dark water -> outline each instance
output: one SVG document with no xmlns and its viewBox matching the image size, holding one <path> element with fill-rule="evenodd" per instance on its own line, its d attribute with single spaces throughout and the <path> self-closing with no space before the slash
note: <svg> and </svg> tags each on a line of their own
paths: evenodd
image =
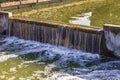
<svg viewBox="0 0 120 80">
<path fill-rule="evenodd" d="M 12 37 L 0 36 L 0 80 L 120 80 L 120 63 L 119 59 L 117 59 L 101 56 L 99 54 L 95 54 L 86 52 L 83 52 L 79 50 L 67 48 L 59 46 L 54 46 L 49 44 L 45 44 L 33 41 L 26 40 L 20 39 L 16 37 Z"/>
</svg>

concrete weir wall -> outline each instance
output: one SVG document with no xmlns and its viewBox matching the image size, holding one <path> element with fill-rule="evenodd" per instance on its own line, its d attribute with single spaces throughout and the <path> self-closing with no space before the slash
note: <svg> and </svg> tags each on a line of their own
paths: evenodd
<svg viewBox="0 0 120 80">
<path fill-rule="evenodd" d="M 28 40 L 33 40 L 45 43 L 48 43 L 59 46 L 66 46 L 66 47 L 78 49 L 86 52 L 99 53 L 105 55 L 110 55 L 109 52 L 115 53 L 117 57 L 118 55 L 119 57 L 119 48 L 120 48 L 119 44 L 114 43 L 119 40 L 120 40 L 119 36 L 119 32 L 120 30 L 117 30 L 117 28 L 120 29 L 119 27 L 117 27 L 109 25 L 105 25 L 104 28 L 104 29 L 88 27 L 78 26 L 69 25 L 63 24 L 53 23 L 45 21 L 36 21 L 23 19 L 17 18 L 12 18 L 10 13 L 0 12 L 1 17 L 0 18 L 1 21 L 0 24 L 3 24 L 2 20 L 3 21 L 5 18 L 6 27 L 5 32 L 6 30 L 6 34 L 10 36 L 14 36 Z M 7 17 L 3 18 L 3 16 L 6 16 L 7 14 Z M 1 29 L 3 29 L 3 25 L 1 26 Z M 113 37 L 110 36 L 112 35 Z"/>
<path fill-rule="evenodd" d="M 0 33 L 1 33 L 8 29 L 9 24 L 7 23 L 9 23 L 9 19 L 12 15 L 10 12 L 0 11 Z"/>
<path fill-rule="evenodd" d="M 120 57 L 120 26 L 119 25 L 115 25 L 105 24 L 104 26 L 104 30 L 106 42 L 107 49 L 113 53 L 113 55 L 118 56 L 116 57 Z"/>
<path fill-rule="evenodd" d="M 11 18 L 10 21 L 9 28 L 7 32 L 8 32 L 8 35 L 13 36 L 17 36 L 17 37 L 29 40 L 32 40 L 39 41 L 44 43 L 48 43 L 59 46 L 65 46 L 71 48 L 79 49 L 83 51 L 95 53 L 101 53 L 101 43 L 102 35 L 102 31 L 101 29 L 97 29 L 86 27 L 74 26 L 62 24 L 48 22 L 40 21 L 27 20 L 15 18 Z"/>
</svg>

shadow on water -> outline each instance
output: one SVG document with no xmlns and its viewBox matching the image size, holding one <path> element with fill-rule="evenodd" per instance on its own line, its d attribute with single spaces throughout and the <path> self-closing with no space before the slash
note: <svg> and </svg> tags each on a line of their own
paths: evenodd
<svg viewBox="0 0 120 80">
<path fill-rule="evenodd" d="M 27 64 L 23 66 L 28 66 L 22 68 L 23 70 L 17 71 L 23 75 L 30 74 L 32 74 L 32 78 L 27 76 L 24 77 L 26 78 L 19 78 L 20 80 L 24 80 L 29 78 L 31 80 L 54 80 L 97 80 L 119 80 L 120 78 L 120 63 L 119 59 L 109 58 L 111 57 L 100 56 L 99 54 L 95 54 L 86 52 L 83 52 L 79 50 L 66 48 L 65 47 L 55 46 L 49 44 L 45 44 L 33 41 L 25 40 L 14 37 L 8 37 L 0 36 L 0 53 L 1 51 L 0 58 L 0 66 L 2 62 L 9 61 L 11 57 L 12 58 L 18 58 L 8 63 L 14 63 L 18 60 L 19 66 L 19 67 L 24 65 L 23 64 Z M 8 59 L 2 59 L 2 56 L 6 56 L 4 55 L 9 55 L 9 58 L 8 56 L 4 57 Z M 12 68 L 11 70 L 16 70 L 16 71 L 20 69 L 16 69 Z M 26 73 L 23 71 L 26 69 L 28 73 Z M 18 65 L 18 64 L 14 64 L 14 65 Z M 42 69 L 41 70 L 41 71 L 38 70 Z M 17 76 L 18 78 L 17 74 L 15 77 Z M 28 64 L 26 63 L 30 63 Z M 37 78 L 36 76 L 37 74 Z M 0 77 L 1 79 L 1 75 Z M 40 67 L 42 68 L 39 68 Z M 31 72 L 33 73 L 30 73 Z M 37 73 L 34 73 L 35 72 Z M 41 75 L 43 76 L 40 76 Z M 41 77 L 43 78 L 40 78 Z"/>
</svg>

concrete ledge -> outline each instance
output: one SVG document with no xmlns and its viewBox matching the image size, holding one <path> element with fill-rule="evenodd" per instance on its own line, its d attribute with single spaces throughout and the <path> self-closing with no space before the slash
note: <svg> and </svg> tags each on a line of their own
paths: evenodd
<svg viewBox="0 0 120 80">
<path fill-rule="evenodd" d="M 9 24 L 9 20 L 11 16 L 12 18 L 12 13 L 4 11 L 0 11 L 0 32 L 1 34 L 5 34 L 7 29 L 8 29 Z"/>
<path fill-rule="evenodd" d="M 104 33 L 106 41 L 106 46 L 109 51 L 115 56 L 120 58 L 120 25 L 116 25 L 106 24 L 104 26 Z"/>
<path fill-rule="evenodd" d="M 104 24 L 104 29 L 109 31 L 109 30 L 114 33 L 116 34 L 120 33 L 120 25 L 116 25 L 108 24 Z"/>
<path fill-rule="evenodd" d="M 9 18 L 12 17 L 12 13 L 10 12 L 4 11 L 0 11 L 0 15 L 8 15 Z"/>
<path fill-rule="evenodd" d="M 79 26 L 67 24 L 53 22 L 43 21 L 38 21 L 30 19 L 26 19 L 20 18 L 12 17 L 12 13 L 2 11 L 0 13 L 5 15 L 6 14 L 11 16 L 7 18 L 3 18 L 8 22 L 6 22 L 7 26 L 6 34 L 10 36 L 14 36 L 25 39 L 30 40 L 34 40 L 39 41 L 45 43 L 49 43 L 55 45 L 65 46 L 70 48 L 74 48 L 89 52 L 96 53 L 101 53 L 103 49 L 103 34 L 104 36 L 102 28 L 95 28 L 88 26 Z M 57 34 L 59 35 L 56 35 Z"/>
<path fill-rule="evenodd" d="M 76 30 L 89 33 L 101 34 L 103 31 L 103 29 L 99 28 L 95 28 L 87 26 L 79 26 L 67 24 L 58 23 L 45 21 L 38 21 L 30 19 L 14 18 L 10 18 L 10 20 L 15 21 L 19 21 L 19 22 L 32 24 L 43 25 L 49 27 L 58 27 L 71 28 L 75 30 Z"/>
</svg>

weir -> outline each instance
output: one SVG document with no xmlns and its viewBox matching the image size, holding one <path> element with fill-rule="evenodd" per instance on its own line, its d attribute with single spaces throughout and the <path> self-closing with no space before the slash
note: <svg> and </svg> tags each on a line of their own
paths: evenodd
<svg viewBox="0 0 120 80">
<path fill-rule="evenodd" d="M 8 25 L 9 19 L 12 15 L 12 13 L 3 11 L 0 11 L 0 33 L 1 33 L 8 29 L 9 23 Z"/>
<path fill-rule="evenodd" d="M 120 57 L 120 26 L 119 25 L 115 25 L 105 24 L 104 27 L 105 36 L 107 49 L 112 52 L 115 56 Z"/>
<path fill-rule="evenodd" d="M 15 18 L 9 16 L 12 14 L 7 14 L 8 17 L 5 17 L 6 28 L 7 27 L 4 31 L 6 31 L 6 35 L 19 37 L 20 38 L 28 40 L 33 40 L 45 43 L 48 43 L 59 46 L 64 46 L 70 48 L 78 49 L 84 51 L 84 52 L 88 52 L 97 53 L 105 55 L 111 55 L 107 52 L 115 52 L 116 54 L 116 49 L 114 50 L 112 49 L 111 51 L 111 47 L 107 47 L 112 45 L 106 44 L 108 43 L 107 34 L 108 30 L 112 30 L 107 28 L 110 28 L 107 26 L 104 27 L 104 29 L 88 27 L 78 26 L 62 24 L 55 23 L 44 21 L 37 21 L 25 19 Z M 1 17 L 0 20 L 2 20 L 5 18 Z M 2 29 L 3 29 L 4 25 L 1 25 Z M 117 47 L 117 52 L 119 49 L 119 47 Z M 0 12 L 1 15 L 1 13 L 3 14 L 5 12 Z M 114 38 L 109 38 L 110 40 Z M 112 27 L 114 27 L 113 25 Z M 112 47 L 114 47 L 113 45 Z M 118 56 L 117 54 L 116 56 Z"/>
<path fill-rule="evenodd" d="M 101 29 L 96 29 L 88 28 L 73 26 L 62 24 L 53 23 L 41 21 L 42 22 L 39 22 L 28 20 L 27 21 L 22 19 L 16 19 L 12 18 L 10 21 L 8 32 L 9 37 L 10 36 L 14 36 L 29 40 L 33 40 L 38 41 L 45 43 L 48 43 L 59 46 L 65 46 L 71 48 L 79 49 L 84 51 L 96 53 L 100 53 L 101 41 L 102 38 Z"/>
</svg>

